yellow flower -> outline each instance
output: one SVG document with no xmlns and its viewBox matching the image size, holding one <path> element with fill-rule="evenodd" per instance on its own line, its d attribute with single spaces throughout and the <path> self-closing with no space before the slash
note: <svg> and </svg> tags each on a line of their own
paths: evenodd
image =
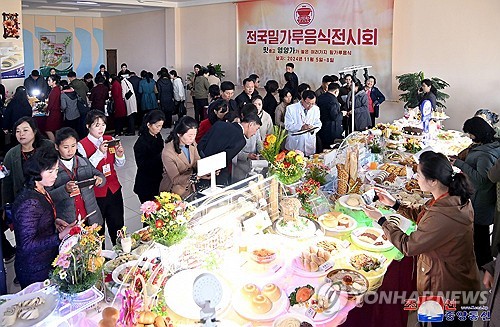
<svg viewBox="0 0 500 327">
<path fill-rule="evenodd" d="M 167 201 L 171 201 L 170 200 L 172 196 L 172 194 L 168 192 L 161 192 L 160 195 L 161 200 Z"/>
<path fill-rule="evenodd" d="M 288 157 L 286 158 L 291 158 L 297 155 L 296 154 L 294 151 L 293 151 L 289 151 L 286 156 Z"/>
<path fill-rule="evenodd" d="M 165 206 L 165 210 L 170 212 L 171 211 L 175 209 L 175 205 L 171 203 L 170 203 L 166 205 Z"/>
<path fill-rule="evenodd" d="M 276 142 L 276 136 L 272 134 L 269 134 L 268 136 L 267 134 L 266 141 L 271 144 Z"/>
<path fill-rule="evenodd" d="M 302 164 L 304 162 L 304 158 L 301 156 L 297 156 L 296 159 L 297 163 Z"/>
</svg>

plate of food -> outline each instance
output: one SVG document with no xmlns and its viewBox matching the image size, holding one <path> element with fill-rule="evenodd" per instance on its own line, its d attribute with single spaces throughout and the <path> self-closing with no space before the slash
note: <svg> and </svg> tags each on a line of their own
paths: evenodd
<svg viewBox="0 0 500 327">
<path fill-rule="evenodd" d="M 365 251 L 353 251 L 349 256 L 345 257 L 348 268 L 356 271 L 360 273 L 368 279 L 371 288 L 383 277 L 387 270 L 387 264 L 386 266 L 387 259 L 382 255 L 376 253 L 372 253 Z"/>
<path fill-rule="evenodd" d="M 338 199 L 339 203 L 344 207 L 353 210 L 362 210 L 362 205 L 364 205 L 364 202 L 362 198 L 359 194 L 349 194 L 343 196 Z"/>
<path fill-rule="evenodd" d="M 137 255 L 131 254 L 123 254 L 119 256 L 118 256 L 114 259 L 109 261 L 104 264 L 104 268 L 105 272 L 110 273 L 111 273 L 119 266 L 127 262 L 131 261 L 136 260 L 139 258 Z"/>
<path fill-rule="evenodd" d="M 272 321 L 285 312 L 288 307 L 288 299 L 285 293 L 279 287 L 274 284 L 270 283 L 261 288 L 254 284 L 249 283 L 238 289 L 234 296 L 233 307 L 236 312 L 241 316 L 249 320 L 256 321 Z"/>
<path fill-rule="evenodd" d="M 365 175 L 368 181 L 373 184 L 382 188 L 387 189 L 392 191 L 396 191 L 403 188 L 405 185 L 406 178 L 400 177 L 397 175 L 384 170 L 369 170 Z M 406 167 L 405 170 L 406 173 Z"/>
<path fill-rule="evenodd" d="M 0 316 L 2 320 L 2 326 L 29 327 L 39 324 L 44 320 L 54 311 L 58 304 L 59 300 L 58 294 L 53 292 L 49 293 L 42 289 L 42 290 L 33 293 L 29 293 L 17 296 L 0 305 Z"/>
<path fill-rule="evenodd" d="M 360 273 L 356 271 L 348 269 L 336 269 L 330 272 L 329 272 L 326 278 L 327 282 L 332 284 L 332 287 L 336 290 L 341 292 L 345 292 L 349 296 L 360 296 L 364 294 L 368 291 L 369 285 L 368 279 Z"/>
<path fill-rule="evenodd" d="M 276 319 L 273 323 L 273 327 L 311 327 L 315 326 L 315 322 L 311 319 L 304 315 L 299 314 L 295 313 L 288 313 Z"/>
<path fill-rule="evenodd" d="M 277 219 L 273 223 L 273 228 L 277 233 L 288 237 L 295 238 L 309 238 L 315 236 L 320 229 L 320 225 L 315 221 L 300 216 L 294 221 L 286 221 L 282 218 Z"/>
<path fill-rule="evenodd" d="M 134 233 L 133 232 L 133 237 L 135 237 L 139 239 L 141 243 L 150 243 L 152 240 L 152 235 L 149 227 L 148 227 L 141 229 Z"/>
<path fill-rule="evenodd" d="M 369 227 L 361 227 L 354 230 L 351 234 L 351 238 L 354 244 L 365 250 L 377 252 L 381 252 L 391 250 L 394 246 L 387 238 L 381 228 Z"/>
<path fill-rule="evenodd" d="M 295 257 L 292 261 L 292 265 L 291 266 L 295 273 L 300 276 L 310 278 L 315 278 L 324 276 L 333 268 L 334 264 L 334 260 L 329 252 L 320 247 L 309 246 L 309 247 L 301 252 L 300 256 Z"/>
<path fill-rule="evenodd" d="M 350 244 L 346 239 L 346 241 L 342 241 L 336 238 L 330 237 L 325 237 L 323 238 L 315 241 L 314 243 L 316 247 L 319 247 L 326 251 L 328 251 L 331 255 L 332 256 L 336 256 L 341 252 L 346 249 L 349 248 Z"/>
<path fill-rule="evenodd" d="M 333 290 L 331 283 L 324 283 L 324 284 L 316 288 L 309 284 L 291 289 L 287 292 L 290 305 L 289 312 L 295 313 L 308 316 L 316 324 L 324 324 L 333 320 L 338 312 L 347 304 L 347 294 Z"/>
<path fill-rule="evenodd" d="M 268 264 L 276 260 L 277 256 L 277 254 L 275 250 L 263 247 L 259 247 L 254 249 L 249 253 L 250 259 L 259 264 Z"/>
<path fill-rule="evenodd" d="M 401 165 L 397 164 L 387 163 L 382 163 L 378 168 L 378 170 L 383 170 L 389 173 L 391 173 L 397 176 L 402 177 L 406 177 L 407 175 L 406 166 Z"/>
<path fill-rule="evenodd" d="M 200 269 L 189 269 L 176 272 L 166 283 L 164 289 L 165 303 L 172 311 L 178 315 L 189 319 L 198 321 L 200 318 L 200 312 L 201 308 L 196 304 L 193 298 L 193 284 L 196 278 L 207 271 Z M 223 278 L 217 275 L 217 277 L 222 287 L 222 299 L 216 307 L 216 313 L 219 318 L 231 304 L 231 289 Z"/>
<path fill-rule="evenodd" d="M 112 274 L 112 278 L 114 282 L 121 285 L 128 286 L 133 280 L 135 276 L 135 271 L 140 268 L 137 267 L 138 263 L 138 260 L 133 260 L 135 261 L 130 261 L 122 264 L 115 269 Z"/>
<path fill-rule="evenodd" d="M 340 212 L 333 211 L 324 214 L 319 217 L 318 220 L 319 223 L 325 230 L 336 233 L 345 233 L 349 232 L 353 230 L 357 227 L 357 221 L 352 217 Z"/>
</svg>

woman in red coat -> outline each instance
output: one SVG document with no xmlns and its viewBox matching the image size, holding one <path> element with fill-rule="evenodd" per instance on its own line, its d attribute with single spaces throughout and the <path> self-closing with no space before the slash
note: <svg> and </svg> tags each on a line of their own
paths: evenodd
<svg viewBox="0 0 500 327">
<path fill-rule="evenodd" d="M 115 135 L 123 135 L 123 128 L 126 122 L 127 111 L 125 101 L 122 94 L 122 89 L 121 84 L 122 76 L 112 76 L 111 92 L 111 96 L 113 100 L 114 104 L 114 115 Z"/>
<path fill-rule="evenodd" d="M 47 111 L 48 115 L 46 122 L 45 130 L 48 137 L 51 141 L 55 142 L 55 132 L 62 127 L 63 117 L 61 110 L 61 89 L 59 84 L 60 82 L 60 76 L 56 75 L 50 75 L 47 80 L 48 84 L 51 89 L 48 99 Z"/>
</svg>

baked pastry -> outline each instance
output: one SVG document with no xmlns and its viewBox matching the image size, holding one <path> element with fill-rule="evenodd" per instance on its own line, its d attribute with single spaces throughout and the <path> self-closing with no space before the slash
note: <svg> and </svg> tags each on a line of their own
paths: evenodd
<svg viewBox="0 0 500 327">
<path fill-rule="evenodd" d="M 33 320 L 38 318 L 39 316 L 39 312 L 37 307 L 24 307 L 20 308 L 18 313 L 18 317 L 23 320 Z"/>
<path fill-rule="evenodd" d="M 340 164 L 337 164 L 338 186 L 337 193 L 340 195 L 346 194 L 348 190 L 349 174 L 344 165 Z"/>
<path fill-rule="evenodd" d="M 311 246 L 308 250 L 302 252 L 301 256 L 298 260 L 300 261 L 302 269 L 306 271 L 313 272 L 317 272 L 320 266 L 330 259 L 331 256 L 329 252 L 324 250 L 321 248 L 316 248 Z"/>
<path fill-rule="evenodd" d="M 258 287 L 254 284 L 247 284 L 241 289 L 241 293 L 246 300 L 250 300 L 261 293 Z"/>
<path fill-rule="evenodd" d="M 281 290 L 274 284 L 266 284 L 262 290 L 262 294 L 266 296 L 273 302 L 274 302 L 278 301 L 281 296 Z"/>
<path fill-rule="evenodd" d="M 103 319 L 98 322 L 98 327 L 115 327 L 116 325 L 116 321 L 112 319 L 106 318 L 108 319 Z"/>
<path fill-rule="evenodd" d="M 150 311 L 140 311 L 137 320 L 138 323 L 146 325 L 153 325 L 157 316 L 157 315 Z"/>
<path fill-rule="evenodd" d="M 251 307 L 254 312 L 258 314 L 264 314 L 268 312 L 272 309 L 272 302 L 267 296 L 260 294 L 252 298 Z"/>
<path fill-rule="evenodd" d="M 15 304 L 14 306 L 8 307 L 4 312 L 3 318 L 2 321 L 2 326 L 6 326 L 6 327 L 14 325 L 16 321 L 18 313 L 18 308 Z"/>
<path fill-rule="evenodd" d="M 43 298 L 39 297 L 36 297 L 34 298 L 20 302 L 16 305 L 19 307 L 37 307 L 42 304 L 46 302 L 45 301 Z"/>
<path fill-rule="evenodd" d="M 116 308 L 112 307 L 107 307 L 102 311 L 102 315 L 103 319 L 107 319 L 114 320 L 116 324 L 119 318 L 119 312 Z"/>
</svg>

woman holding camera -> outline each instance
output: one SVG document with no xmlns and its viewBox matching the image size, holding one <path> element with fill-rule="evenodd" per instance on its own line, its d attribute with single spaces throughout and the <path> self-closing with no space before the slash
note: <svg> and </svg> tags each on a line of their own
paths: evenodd
<svg viewBox="0 0 500 327">
<path fill-rule="evenodd" d="M 435 295 L 449 291 L 480 291 L 479 273 L 474 253 L 473 234 L 474 213 L 470 199 L 472 192 L 467 177 L 462 173 L 455 173 L 450 162 L 443 154 L 428 151 L 421 154 L 417 172 L 418 183 L 422 191 L 431 193 L 433 198 L 424 205 L 416 208 L 404 206 L 387 192 L 376 188 L 376 193 L 379 199 L 383 204 L 396 210 L 417 223 L 417 230 L 410 235 L 406 234 L 394 224 L 387 220 L 379 210 L 369 206 L 364 208 L 365 213 L 381 225 L 386 237 L 406 256 L 418 256 L 417 267 L 417 289 L 420 295 L 424 292 L 431 292 Z M 471 327 L 473 322 L 469 321 Z"/>
</svg>

